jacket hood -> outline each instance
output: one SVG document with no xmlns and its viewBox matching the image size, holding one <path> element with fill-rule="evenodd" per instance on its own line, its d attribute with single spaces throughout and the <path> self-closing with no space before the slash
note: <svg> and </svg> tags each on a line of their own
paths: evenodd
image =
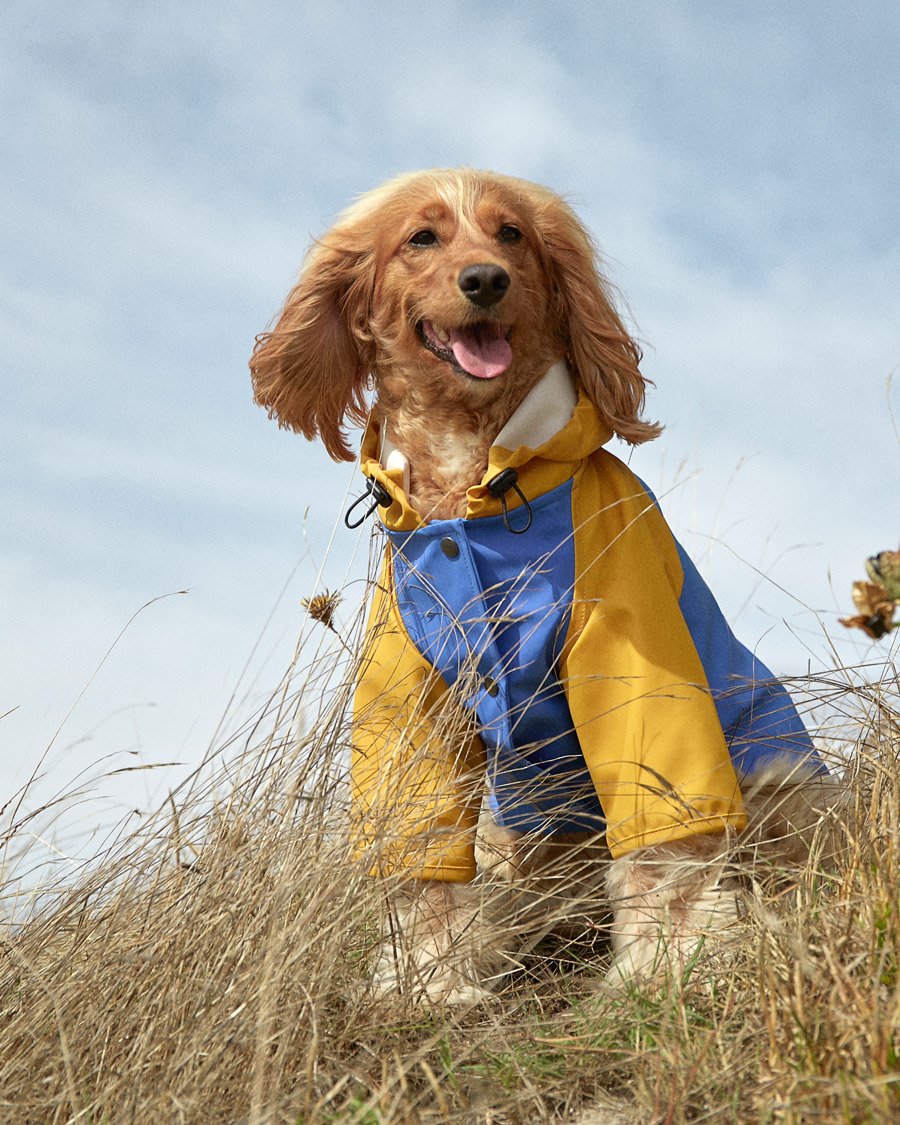
<svg viewBox="0 0 900 1125">
<path fill-rule="evenodd" d="M 528 500 L 545 494 L 571 478 L 577 465 L 612 438 L 612 430 L 602 422 L 582 387 L 577 387 L 566 365 L 561 361 L 552 366 L 525 398 L 498 435 L 489 451 L 488 467 L 481 481 L 468 487 L 466 519 L 501 515 L 502 502 L 489 491 L 487 484 L 505 469 L 515 469 L 518 476 L 517 484 Z M 426 523 L 412 506 L 403 486 L 403 456 L 388 455 L 392 448 L 379 423 L 372 419 L 366 429 L 361 446 L 360 467 L 365 476 L 381 485 L 391 497 L 391 505 L 378 508 L 382 521 L 389 531 L 412 531 Z M 506 496 L 508 509 L 513 510 L 523 502 L 512 489 Z"/>
</svg>

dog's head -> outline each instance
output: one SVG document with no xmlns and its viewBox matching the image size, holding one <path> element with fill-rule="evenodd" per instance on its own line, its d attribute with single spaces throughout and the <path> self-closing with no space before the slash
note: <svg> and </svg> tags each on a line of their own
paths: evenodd
<svg viewBox="0 0 900 1125">
<path fill-rule="evenodd" d="M 353 459 L 344 430 L 346 422 L 365 422 L 365 393 L 371 379 L 380 399 L 477 413 L 508 404 L 514 406 L 554 361 L 565 357 L 604 419 L 623 439 L 636 443 L 656 436 L 659 428 L 640 419 L 646 383 L 639 371 L 640 352 L 616 313 L 608 287 L 597 271 L 591 238 L 563 199 L 541 186 L 497 174 L 461 169 L 412 173 L 393 180 L 360 198 L 314 246 L 273 330 L 258 337 L 251 364 L 256 400 L 282 423 L 311 438 L 320 436 L 334 459 Z"/>
</svg>

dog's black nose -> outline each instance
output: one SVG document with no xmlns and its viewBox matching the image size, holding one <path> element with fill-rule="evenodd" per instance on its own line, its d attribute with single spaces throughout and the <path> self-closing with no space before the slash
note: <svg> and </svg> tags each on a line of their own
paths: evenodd
<svg viewBox="0 0 900 1125">
<path fill-rule="evenodd" d="M 458 277 L 458 285 L 467 298 L 480 307 L 489 307 L 500 301 L 510 286 L 510 276 L 501 265 L 492 264 L 478 264 L 470 266 L 461 271 Z"/>
</svg>

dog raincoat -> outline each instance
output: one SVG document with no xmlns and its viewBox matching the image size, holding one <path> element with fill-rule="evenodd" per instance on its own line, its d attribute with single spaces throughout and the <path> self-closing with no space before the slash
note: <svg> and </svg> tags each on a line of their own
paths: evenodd
<svg viewBox="0 0 900 1125">
<path fill-rule="evenodd" d="M 352 781 L 355 847 L 378 873 L 401 869 L 418 877 L 466 882 L 475 875 L 474 840 L 486 773 L 493 816 L 506 827 L 541 833 L 604 832 L 612 855 L 697 834 L 741 829 L 747 824 L 738 780 L 775 759 L 816 760 L 808 736 L 789 696 L 764 665 L 733 635 L 706 584 L 671 532 L 652 493 L 604 444 L 612 437 L 585 394 L 577 394 L 566 367 L 557 363 L 532 391 L 494 442 L 484 479 L 468 489 L 465 518 L 424 522 L 404 493 L 402 469 L 384 469 L 385 437 L 373 423 L 364 438 L 360 464 L 374 491 L 388 541 L 370 615 L 354 706 Z M 510 468 L 515 485 L 499 497 L 490 486 Z"/>
</svg>

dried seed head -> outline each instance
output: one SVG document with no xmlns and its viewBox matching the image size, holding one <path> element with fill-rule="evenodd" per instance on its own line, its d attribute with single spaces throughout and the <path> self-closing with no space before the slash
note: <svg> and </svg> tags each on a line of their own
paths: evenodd
<svg viewBox="0 0 900 1125">
<path fill-rule="evenodd" d="M 859 581 L 853 584 L 852 596 L 858 615 L 852 617 L 839 619 L 841 624 L 848 628 L 860 628 L 873 639 L 879 639 L 898 626 L 893 620 L 894 606 L 900 603 L 885 586 L 878 582 Z"/>
<path fill-rule="evenodd" d="M 301 604 L 311 617 L 335 632 L 334 615 L 342 599 L 340 592 L 336 591 L 332 592 L 327 590 L 323 593 L 309 598 L 301 599 Z"/>
</svg>

